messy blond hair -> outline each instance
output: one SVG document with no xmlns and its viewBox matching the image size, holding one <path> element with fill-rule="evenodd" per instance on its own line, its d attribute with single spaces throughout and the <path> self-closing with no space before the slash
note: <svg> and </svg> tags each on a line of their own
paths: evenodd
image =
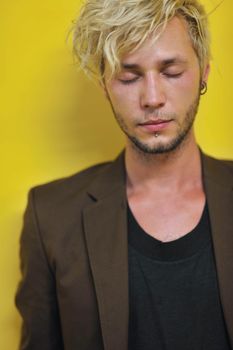
<svg viewBox="0 0 233 350">
<path fill-rule="evenodd" d="M 104 63 L 108 62 L 113 76 L 120 68 L 120 57 L 125 53 L 133 52 L 144 42 L 152 32 L 156 41 L 169 20 L 176 16 L 180 16 L 187 21 L 190 38 L 194 49 L 198 57 L 201 73 L 205 64 L 210 58 L 210 40 L 207 17 L 205 10 L 198 0 L 86 0 L 81 9 L 78 19 L 74 22 L 73 31 L 73 50 L 74 56 L 78 61 L 81 68 L 89 75 L 101 78 L 104 76 Z"/>
</svg>

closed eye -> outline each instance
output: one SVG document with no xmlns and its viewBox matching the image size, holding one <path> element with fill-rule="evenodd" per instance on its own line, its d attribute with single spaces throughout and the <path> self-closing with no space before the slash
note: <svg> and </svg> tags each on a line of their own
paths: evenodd
<svg viewBox="0 0 233 350">
<path fill-rule="evenodd" d="M 129 79 L 119 79 L 120 82 L 126 85 L 129 84 L 131 84 L 135 82 L 139 79 L 138 75 L 137 77 Z"/>
<path fill-rule="evenodd" d="M 172 78 L 176 78 L 180 77 L 183 73 L 184 72 L 174 73 L 170 73 L 164 72 L 162 73 L 165 77 Z"/>
</svg>

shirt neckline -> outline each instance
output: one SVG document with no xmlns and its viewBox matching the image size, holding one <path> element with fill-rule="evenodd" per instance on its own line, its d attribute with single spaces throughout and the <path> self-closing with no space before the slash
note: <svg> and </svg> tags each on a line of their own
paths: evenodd
<svg viewBox="0 0 233 350">
<path fill-rule="evenodd" d="M 195 228 L 185 235 L 178 239 L 168 242 L 163 242 L 157 239 L 146 233 L 138 223 L 128 205 L 127 209 L 128 221 L 128 240 L 129 246 L 131 246 L 137 251 L 147 257 L 151 258 L 155 260 L 170 261 L 174 261 L 189 258 L 197 253 L 205 246 L 211 241 L 210 226 L 208 211 L 208 206 L 206 202 L 200 219 L 198 223 Z"/>
</svg>

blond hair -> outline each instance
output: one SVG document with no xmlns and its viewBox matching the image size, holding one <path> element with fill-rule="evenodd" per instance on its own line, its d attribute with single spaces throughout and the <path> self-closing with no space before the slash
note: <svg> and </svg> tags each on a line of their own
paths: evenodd
<svg viewBox="0 0 233 350">
<path fill-rule="evenodd" d="M 210 39 L 207 16 L 204 8 L 198 0 L 86 0 L 81 10 L 78 19 L 74 22 L 73 31 L 73 50 L 74 56 L 78 61 L 81 68 L 89 75 L 94 76 L 99 78 L 104 76 L 104 64 L 107 60 L 113 76 L 120 67 L 120 57 L 125 53 L 133 52 L 146 40 L 151 33 L 156 33 L 154 37 L 157 39 L 168 22 L 171 19 L 175 16 L 181 16 L 187 21 L 189 33 L 193 47 L 198 58 L 201 72 L 203 71 L 205 64 L 210 58 Z"/>
</svg>

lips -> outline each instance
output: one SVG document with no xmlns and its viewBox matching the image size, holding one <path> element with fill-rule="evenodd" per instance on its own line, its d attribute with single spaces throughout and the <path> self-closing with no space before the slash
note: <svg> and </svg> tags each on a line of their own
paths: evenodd
<svg viewBox="0 0 233 350">
<path fill-rule="evenodd" d="M 156 119 L 158 120 L 150 120 L 146 122 L 141 124 L 142 125 L 154 125 L 168 122 L 171 120 Z"/>
<path fill-rule="evenodd" d="M 166 120 L 159 119 L 155 120 L 151 120 L 147 121 L 144 123 L 139 124 L 140 126 L 149 131 L 154 132 L 165 129 L 170 124 L 172 120 Z"/>
</svg>

